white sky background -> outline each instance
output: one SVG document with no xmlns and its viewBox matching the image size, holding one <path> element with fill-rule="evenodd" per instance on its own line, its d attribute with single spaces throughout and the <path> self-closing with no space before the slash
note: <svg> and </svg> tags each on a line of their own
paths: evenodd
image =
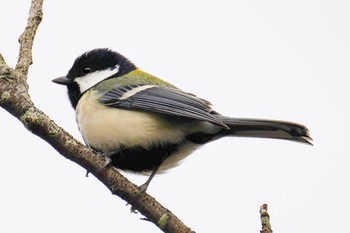
<svg viewBox="0 0 350 233">
<path fill-rule="evenodd" d="M 346 1 L 257 1 L 158 1 L 154 0 L 142 1 L 75 1 L 61 0 L 44 2 L 44 18 L 37 34 L 33 53 L 34 61 L 29 74 L 30 93 L 36 105 L 67 131 L 81 140 L 73 111 L 66 95 L 66 89 L 51 82 L 53 78 L 66 74 L 76 57 L 87 50 L 99 47 L 109 47 L 127 56 L 141 69 L 173 83 L 179 87 L 211 101 L 217 111 L 229 116 L 279 119 L 299 122 L 308 126 L 314 139 L 314 146 L 276 140 L 228 138 L 206 145 L 186 159 L 181 166 L 155 178 L 147 191 L 197 232 L 259 232 L 261 226 L 258 211 L 261 204 L 268 203 L 274 232 L 290 233 L 295 232 L 347 232 L 349 228 L 350 192 L 349 108 L 350 90 L 349 80 L 350 70 L 350 3 Z M 47 143 L 28 132 L 14 117 L 0 109 L 0 185 L 0 232 L 8 233 L 27 232 L 82 232 L 86 233 L 107 232 L 160 232 L 153 224 L 138 219 L 142 216 L 129 213 L 130 207 L 111 193 L 92 176 L 85 178 L 85 170 L 61 156 Z M 10 65 L 14 65 L 17 59 L 18 44 L 17 39 L 25 27 L 30 0 L 2 0 L 0 10 L 1 33 L 0 51 Z M 148 177 L 125 174 L 135 183 L 142 184 Z"/>
</svg>

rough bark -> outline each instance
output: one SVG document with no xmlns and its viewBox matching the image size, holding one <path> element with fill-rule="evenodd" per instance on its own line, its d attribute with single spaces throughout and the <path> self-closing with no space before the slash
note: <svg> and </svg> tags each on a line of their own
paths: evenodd
<svg viewBox="0 0 350 233">
<path fill-rule="evenodd" d="M 35 106 L 30 97 L 28 90 L 27 76 L 29 68 L 32 63 L 32 48 L 36 32 L 43 16 L 42 10 L 43 0 L 32 0 L 27 25 L 19 39 L 20 47 L 18 61 L 14 69 L 8 66 L 0 53 L 0 106 L 22 122 L 27 129 L 47 142 L 62 155 L 78 164 L 87 170 L 101 181 L 110 191 L 132 205 L 133 210 L 136 210 L 143 214 L 147 220 L 152 222 L 165 232 L 193 232 L 190 228 L 183 224 L 180 219 L 146 193 L 139 194 L 139 189 L 124 177 L 116 170 L 111 167 L 108 167 L 99 172 L 105 162 L 103 157 L 83 145 L 51 120 L 46 114 Z"/>
</svg>

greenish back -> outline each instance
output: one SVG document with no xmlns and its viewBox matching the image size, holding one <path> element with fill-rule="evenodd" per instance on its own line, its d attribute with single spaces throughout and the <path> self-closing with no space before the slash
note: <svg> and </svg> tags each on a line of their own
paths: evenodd
<svg viewBox="0 0 350 233">
<path fill-rule="evenodd" d="M 96 85 L 95 89 L 96 89 L 103 92 L 113 89 L 132 85 L 155 85 L 163 87 L 169 87 L 176 88 L 175 86 L 152 75 L 142 71 L 143 70 L 137 69 L 133 71 L 119 77 L 113 78 L 106 80 L 105 80 L 97 85 Z"/>
</svg>

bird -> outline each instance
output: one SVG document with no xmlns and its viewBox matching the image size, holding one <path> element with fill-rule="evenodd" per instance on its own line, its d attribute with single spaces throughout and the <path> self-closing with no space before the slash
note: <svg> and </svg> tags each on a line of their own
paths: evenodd
<svg viewBox="0 0 350 233">
<path fill-rule="evenodd" d="M 146 191 L 154 176 L 178 165 L 184 158 L 203 145 L 227 136 L 267 138 L 288 140 L 312 145 L 308 128 L 301 124 L 287 121 L 258 119 L 254 118 L 236 118 L 223 115 L 214 110 L 210 102 L 193 94 L 183 91 L 172 84 L 143 71 L 121 54 L 108 48 L 98 48 L 84 53 L 76 58 L 67 75 L 53 79 L 54 83 L 66 86 L 70 102 L 75 111 L 77 125 L 87 146 L 96 151 L 106 158 L 107 163 L 118 169 L 149 175 L 148 179 L 143 185 L 139 186 L 141 191 Z"/>
</svg>

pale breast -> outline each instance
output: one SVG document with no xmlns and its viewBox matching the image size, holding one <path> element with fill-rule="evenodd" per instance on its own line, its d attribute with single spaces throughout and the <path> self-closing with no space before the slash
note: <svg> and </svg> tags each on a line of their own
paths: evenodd
<svg viewBox="0 0 350 233">
<path fill-rule="evenodd" d="M 76 118 L 79 128 L 86 143 L 94 148 L 105 152 L 109 152 L 118 149 L 121 145 L 129 147 L 136 146 L 141 146 L 147 148 L 156 142 L 158 143 L 175 142 L 180 142 L 184 137 L 185 126 L 178 125 L 175 127 L 155 113 L 149 113 L 140 111 L 119 109 L 105 106 L 100 104 L 92 91 L 87 91 L 79 101 L 76 110 Z"/>
</svg>

